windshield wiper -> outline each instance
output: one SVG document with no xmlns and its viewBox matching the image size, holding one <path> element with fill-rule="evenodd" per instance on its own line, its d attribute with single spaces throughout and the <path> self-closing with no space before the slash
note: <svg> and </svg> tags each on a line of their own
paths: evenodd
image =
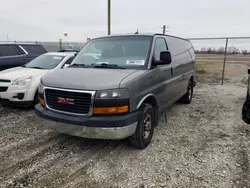
<svg viewBox="0 0 250 188">
<path fill-rule="evenodd" d="M 85 67 L 85 64 L 73 64 L 68 67 Z"/>
<path fill-rule="evenodd" d="M 39 69 L 43 69 L 45 68 L 37 67 L 26 67 L 29 68 Z"/>
<path fill-rule="evenodd" d="M 127 69 L 124 67 L 122 67 L 116 64 L 109 64 L 103 63 L 101 64 L 90 64 L 94 67 L 92 68 L 105 68 L 120 69 Z"/>
</svg>

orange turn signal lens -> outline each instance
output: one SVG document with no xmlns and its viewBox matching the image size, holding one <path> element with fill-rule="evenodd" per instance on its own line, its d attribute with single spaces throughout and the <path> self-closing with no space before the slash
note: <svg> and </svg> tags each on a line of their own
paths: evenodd
<svg viewBox="0 0 250 188">
<path fill-rule="evenodd" d="M 44 99 L 40 98 L 39 100 L 41 105 L 45 105 Z"/>
<path fill-rule="evenodd" d="M 121 106 L 119 107 L 97 107 L 93 108 L 93 114 L 115 114 L 128 112 L 128 106 Z"/>
</svg>

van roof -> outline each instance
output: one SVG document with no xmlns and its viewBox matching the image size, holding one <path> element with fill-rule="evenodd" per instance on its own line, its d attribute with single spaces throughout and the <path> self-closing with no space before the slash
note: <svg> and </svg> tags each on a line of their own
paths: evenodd
<svg viewBox="0 0 250 188">
<path fill-rule="evenodd" d="M 114 37 L 129 36 L 150 36 L 152 37 L 157 35 L 158 36 L 167 36 L 176 38 L 188 41 L 190 40 L 183 38 L 172 35 L 166 35 L 159 33 L 137 33 L 139 34 L 131 33 L 133 34 L 129 33 L 131 34 L 115 34 L 99 37 L 93 39 L 105 38 Z"/>
</svg>

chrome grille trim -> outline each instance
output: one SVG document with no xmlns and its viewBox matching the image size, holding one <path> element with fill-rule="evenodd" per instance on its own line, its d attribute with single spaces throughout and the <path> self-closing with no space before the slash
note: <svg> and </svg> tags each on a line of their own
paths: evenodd
<svg viewBox="0 0 250 188">
<path fill-rule="evenodd" d="M 96 91 L 86 90 L 80 90 L 66 89 L 50 87 L 44 86 L 43 95 L 44 95 L 45 107 L 52 111 L 65 114 L 69 115 L 82 116 L 91 116 L 92 114 L 94 99 Z M 87 114 L 75 113 L 63 111 L 55 109 L 52 108 L 48 106 L 46 99 L 46 89 L 50 89 L 54 90 L 70 92 L 83 93 L 91 94 L 91 99 L 89 111 Z"/>
</svg>

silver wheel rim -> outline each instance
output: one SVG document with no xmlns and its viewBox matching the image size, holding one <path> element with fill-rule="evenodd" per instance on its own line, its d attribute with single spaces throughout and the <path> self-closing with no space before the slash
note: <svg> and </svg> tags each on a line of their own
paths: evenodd
<svg viewBox="0 0 250 188">
<path fill-rule="evenodd" d="M 143 124 L 143 135 L 144 139 L 148 139 L 150 135 L 151 129 L 151 115 L 149 114 L 147 114 L 144 119 Z"/>
</svg>

